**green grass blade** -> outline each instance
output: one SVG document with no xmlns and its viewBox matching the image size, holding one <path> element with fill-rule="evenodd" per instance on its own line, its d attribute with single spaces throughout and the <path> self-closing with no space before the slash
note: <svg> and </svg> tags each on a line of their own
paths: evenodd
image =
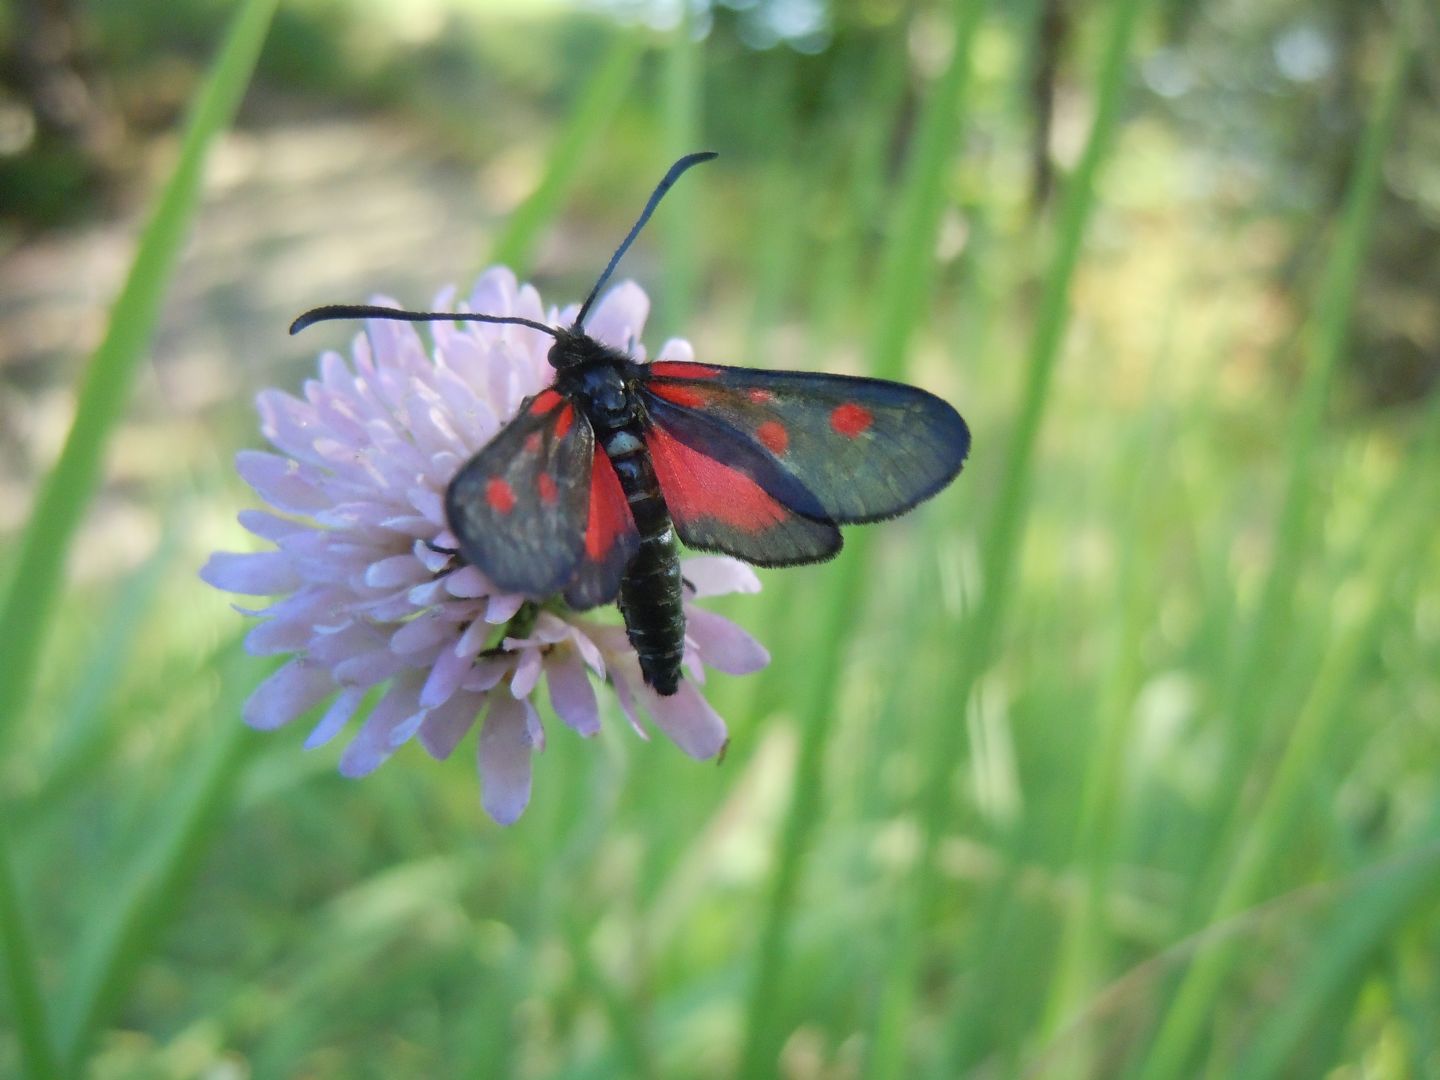
<svg viewBox="0 0 1440 1080">
<path fill-rule="evenodd" d="M 570 191 L 589 150 L 606 135 L 610 120 L 618 111 L 634 78 L 645 49 L 641 34 L 622 28 L 576 96 L 575 107 L 571 110 L 551 150 L 544 175 L 532 194 L 511 214 L 490 255 L 490 261 L 518 268 L 528 265 L 537 236 L 551 223 Z"/>
<path fill-rule="evenodd" d="M 1271 688 L 1270 672 L 1285 650 L 1299 574 L 1310 539 L 1315 497 L 1314 460 L 1336 372 L 1343 356 L 1356 286 L 1370 236 L 1380 189 L 1383 151 L 1390 141 L 1403 97 L 1405 74 L 1411 64 L 1407 33 L 1400 32 L 1358 152 L 1357 164 L 1347 191 L 1335 248 L 1324 270 L 1304 338 L 1308 361 L 1287 445 L 1287 472 L 1270 562 L 1249 634 L 1240 636 L 1241 648 L 1223 697 L 1221 714 L 1227 720 L 1225 759 L 1218 773 L 1221 779 L 1211 804 L 1220 807 L 1238 806 L 1237 795 L 1246 778 L 1245 765 L 1264 727 L 1261 721 Z M 1222 851 L 1235 819 L 1217 813 L 1214 850 Z"/>
<path fill-rule="evenodd" d="M 238 777 L 258 742 L 258 737 L 238 722 L 239 704 L 257 682 L 259 663 L 245 655 L 238 640 L 226 646 L 216 664 L 222 674 L 222 685 L 213 714 L 225 718 L 222 730 L 213 737 L 213 746 L 199 750 L 192 782 L 179 790 L 156 817 L 156 838 L 115 888 L 103 915 L 90 924 L 71 958 L 72 971 L 63 1000 L 61 1025 L 63 1052 L 70 1071 L 79 1070 L 99 1029 L 117 1004 L 181 899 L 183 891 L 230 806 Z M 208 733 L 201 733 L 200 742 L 209 741 Z"/>
<path fill-rule="evenodd" d="M 3 953 L 5 972 L 14 1024 L 26 1077 L 30 1080 L 48 1080 L 61 1076 L 31 942 L 30 923 L 24 912 L 14 877 L 8 834 L 4 822 L 0 820 L 0 949 Z"/>
<path fill-rule="evenodd" d="M 177 551 L 176 532 L 168 526 L 155 550 L 125 581 L 103 608 L 92 603 L 96 631 L 85 649 L 87 662 L 66 699 L 53 710 L 55 728 L 50 747 L 38 769 L 37 785 L 12 809 L 17 831 L 62 804 L 67 794 L 84 785 L 109 756 L 120 733 L 120 724 L 115 721 L 115 690 L 135 658 L 137 639 L 135 628 L 150 615 L 166 571 L 172 567 Z"/>
<path fill-rule="evenodd" d="M 709 147 L 701 146 L 702 63 L 701 44 L 695 37 L 692 4 L 680 3 L 681 18 L 665 53 L 662 72 L 664 141 L 671 159 Z M 666 209 L 660 224 L 665 254 L 665 281 L 658 310 L 657 340 L 685 333 L 694 298 L 696 279 L 695 256 L 696 180 L 689 177 L 666 195 Z"/>
<path fill-rule="evenodd" d="M 19 720 L 33 691 L 71 540 L 97 486 L 106 446 L 127 405 L 135 372 L 152 334 L 164 295 L 198 204 L 206 155 L 218 135 L 228 126 L 245 92 L 277 0 L 248 0 L 232 21 L 219 55 L 192 108 L 176 166 L 146 228 L 122 291 L 113 305 L 105 337 L 86 368 L 71 428 L 59 458 L 41 489 L 21 542 L 20 552 L 0 616 L 0 706 L 0 741 Z"/>
<path fill-rule="evenodd" d="M 1279 1075 L 1300 1075 L 1286 1064 L 1314 1033 L 1324 1008 L 1336 997 L 1355 994 L 1375 953 L 1393 941 L 1401 926 L 1416 914 L 1433 910 L 1440 884 L 1440 850 L 1432 843 L 1406 857 L 1379 880 L 1357 890 L 1316 938 L 1326 946 L 1310 953 L 1292 988 L 1280 1000 L 1232 1075 L 1260 1080 Z M 1432 819 L 1429 829 L 1432 836 L 1437 823 Z"/>
<path fill-rule="evenodd" d="M 781 1035 L 783 978 L 789 953 L 789 933 L 804 864 L 821 809 L 824 754 L 833 721 L 849 635 L 839 628 L 855 625 L 854 613 L 862 608 L 869 564 L 870 536 L 862 532 L 851 535 L 838 578 L 827 591 L 819 625 L 828 628 L 808 669 L 807 686 L 795 698 L 800 704 L 800 746 L 775 868 L 764 910 L 747 1012 L 745 1044 L 740 1071 L 741 1076 L 766 1076 L 774 1073 Z M 985 8 L 984 0 L 956 0 L 952 11 L 953 47 L 950 62 L 930 95 L 910 159 L 885 264 L 887 271 L 867 371 L 892 379 L 902 374 L 911 337 L 930 295 L 934 274 L 934 237 L 945 203 L 944 179 L 961 129 L 963 97 L 970 71 L 971 44 Z"/>
<path fill-rule="evenodd" d="M 1304 541 L 1303 524 L 1308 518 L 1311 459 L 1331 381 L 1345 344 L 1349 314 L 1379 194 L 1383 152 L 1393 131 L 1412 51 L 1407 35 L 1397 34 L 1359 155 L 1335 247 L 1318 298 L 1306 381 L 1292 438 L 1290 477 L 1276 545 L 1276 561 L 1258 613 L 1252 654 L 1242 678 L 1256 684 L 1275 654 L 1269 648 L 1283 619 L 1275 604 L 1288 609 L 1295 571 L 1285 560 L 1296 560 Z M 1216 952 L 1199 957 L 1183 979 L 1149 1055 L 1144 1076 L 1156 1078 L 1184 1075 L 1212 1010 L 1213 1003 L 1228 971 L 1232 954 Z M 1279 843 L 1278 825 L 1266 822 L 1264 810 L 1261 821 L 1246 825 L 1247 844 L 1262 853 L 1243 859 L 1233 868 L 1212 915 L 1220 918 L 1250 900 L 1257 872 L 1254 862 Z M 1309 740 L 1295 733 L 1288 742 L 1285 762 L 1266 806 L 1282 810 L 1290 785 L 1300 778 L 1286 779 L 1296 754 L 1309 751 Z"/>
<path fill-rule="evenodd" d="M 986 666 L 1008 609 L 1014 566 L 1023 541 L 1033 456 L 1069 314 L 1070 287 L 1094 204 L 1096 180 L 1111 146 L 1125 86 L 1131 43 L 1147 0 L 1117 0 L 1113 5 L 1097 84 L 1096 115 L 1078 166 L 1067 184 L 1058 219 L 1055 251 L 1045 284 L 1029 355 L 1019 415 L 1006 453 L 999 499 L 981 546 L 982 592 L 973 617 L 966 619 L 954 683 L 944 696 L 961 714 Z M 872 1074 L 883 1078 L 906 1075 L 906 1048 L 925 926 L 929 925 L 940 889 L 936 855 L 951 814 L 950 779 L 962 746 L 965 725 L 948 710 L 938 710 L 926 741 L 929 767 L 919 809 L 924 837 L 896 940 L 885 977 L 872 1052 Z"/>
<path fill-rule="evenodd" d="M 1104 961 L 1104 905 L 1110 893 L 1117 832 L 1123 812 L 1124 775 L 1136 717 L 1134 703 L 1143 679 L 1144 632 L 1152 616 L 1151 595 L 1145 588 L 1145 570 L 1158 564 L 1156 506 L 1164 485 L 1173 481 L 1165 451 L 1172 432 L 1165 430 L 1166 409 L 1157 387 L 1173 358 L 1171 345 L 1177 313 L 1171 308 L 1150 375 L 1149 413 L 1126 453 L 1117 489 L 1128 492 L 1117 532 L 1116 624 L 1107 669 L 1099 685 L 1092 726 L 1093 740 L 1085 770 L 1074 835 L 1075 864 L 1081 881 L 1079 897 L 1066 912 L 1058 957 L 1052 977 L 1045 1027 L 1053 1031 L 1089 990 Z"/>
</svg>

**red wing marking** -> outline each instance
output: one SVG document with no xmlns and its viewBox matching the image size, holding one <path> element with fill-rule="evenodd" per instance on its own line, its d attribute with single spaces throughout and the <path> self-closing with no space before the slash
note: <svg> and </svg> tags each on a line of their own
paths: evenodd
<svg viewBox="0 0 1440 1080">
<path fill-rule="evenodd" d="M 615 471 L 605 454 L 597 451 L 593 456 L 589 512 L 585 541 L 586 556 L 592 561 L 599 562 L 608 554 L 619 536 L 632 526 L 629 507 Z"/>
<path fill-rule="evenodd" d="M 508 514 L 514 509 L 516 502 L 514 493 L 508 482 L 501 478 L 496 477 L 489 480 L 486 486 L 485 493 L 486 500 L 493 509 L 502 514 Z"/>
<path fill-rule="evenodd" d="M 873 422 L 873 416 L 870 411 L 859 405 L 852 403 L 843 403 L 831 411 L 830 420 L 832 428 L 841 435 L 853 439 L 869 428 Z"/>
<path fill-rule="evenodd" d="M 776 456 L 784 455 L 788 448 L 789 438 L 788 433 L 782 424 L 774 420 L 766 420 L 759 425 L 756 431 L 757 438 Z"/>
<path fill-rule="evenodd" d="M 756 387 L 752 387 L 747 391 L 747 395 L 751 401 L 757 404 L 763 404 L 773 400 L 774 395 L 770 391 Z"/>
<path fill-rule="evenodd" d="M 556 440 L 564 439 L 574 423 L 575 413 L 573 405 L 568 404 L 556 420 L 555 435 Z"/>
<path fill-rule="evenodd" d="M 551 411 L 565 399 L 558 392 L 552 389 L 547 389 L 538 394 L 531 403 L 529 412 L 537 416 L 543 416 Z"/>
<path fill-rule="evenodd" d="M 547 504 L 554 504 L 558 496 L 558 488 L 553 478 L 547 473 L 541 473 L 538 480 L 538 489 L 541 500 Z"/>
<path fill-rule="evenodd" d="M 706 391 L 688 385 L 663 383 L 651 383 L 650 390 L 656 395 L 677 405 L 694 408 L 705 404 L 708 397 Z"/>
<path fill-rule="evenodd" d="M 665 501 L 678 521 L 693 521 L 706 517 L 748 533 L 760 533 L 787 520 L 789 513 L 748 476 L 690 448 L 672 437 L 657 425 L 647 432 L 646 440 Z"/>
<path fill-rule="evenodd" d="M 698 363 L 677 361 L 658 361 L 650 365 L 649 370 L 652 375 L 669 378 L 704 379 L 721 377 L 723 369 Z"/>
<path fill-rule="evenodd" d="M 526 438 L 524 445 L 525 451 L 529 453 L 536 453 L 541 449 L 542 441 L 542 434 L 538 431 L 530 433 Z"/>
</svg>

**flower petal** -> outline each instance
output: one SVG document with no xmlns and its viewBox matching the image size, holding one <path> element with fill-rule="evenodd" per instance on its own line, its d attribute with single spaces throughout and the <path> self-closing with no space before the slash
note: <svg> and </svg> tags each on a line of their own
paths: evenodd
<svg viewBox="0 0 1440 1080">
<path fill-rule="evenodd" d="M 626 280 L 608 291 L 598 302 L 586 320 L 586 332 L 593 338 L 616 349 L 627 351 L 641 336 L 649 309 L 649 300 L 644 292 L 634 281 Z"/>
<path fill-rule="evenodd" d="M 364 576 L 365 584 L 373 588 L 393 589 L 412 586 L 428 580 L 431 574 L 411 553 L 382 559 L 371 564 L 366 570 Z"/>
<path fill-rule="evenodd" d="M 657 355 L 657 361 L 672 362 L 694 362 L 695 356 L 693 347 L 688 340 L 677 338 L 671 338 L 666 341 Z"/>
<path fill-rule="evenodd" d="M 272 730 L 283 726 L 317 704 L 337 688 L 325 666 L 303 656 L 287 663 L 262 682 L 246 701 L 242 713 L 245 723 L 258 730 Z"/>
<path fill-rule="evenodd" d="M 539 649 L 531 647 L 520 649 L 515 672 L 511 680 L 511 694 L 517 698 L 527 698 L 537 685 L 540 677 L 542 665 L 542 655 Z M 506 644 L 508 649 L 511 643 L 508 638 Z"/>
<path fill-rule="evenodd" d="M 562 648 L 554 651 L 546 658 L 545 671 L 551 705 L 560 720 L 581 735 L 589 737 L 599 733 L 599 715 L 597 699 L 584 663 L 576 648 Z"/>
<path fill-rule="evenodd" d="M 499 594 L 490 597 L 485 616 L 485 621 L 493 625 L 503 624 L 509 622 L 524 604 L 525 598 L 518 594 Z"/>
<path fill-rule="evenodd" d="M 326 507 L 334 501 L 323 489 L 323 474 L 317 469 L 274 454 L 251 450 L 242 450 L 236 454 L 236 468 L 241 477 L 270 505 L 285 512 L 306 513 Z"/>
<path fill-rule="evenodd" d="M 460 687 L 473 664 L 475 654 L 459 655 L 452 649 L 447 648 L 440 651 L 433 664 L 419 697 L 420 704 L 428 708 L 434 708 L 447 702 Z"/>
<path fill-rule="evenodd" d="M 695 643 L 705 663 L 718 670 L 734 675 L 750 674 L 765 667 L 770 659 L 768 651 L 736 624 L 714 612 L 692 607 L 687 609 L 687 634 Z"/>
<path fill-rule="evenodd" d="M 467 565 L 458 569 L 444 577 L 445 588 L 449 595 L 458 598 L 477 598 L 486 596 L 494 591 L 493 587 L 475 567 Z"/>
<path fill-rule="evenodd" d="M 531 792 L 531 744 L 523 704 L 505 693 L 491 696 L 492 704 L 484 722 L 478 744 L 477 763 L 482 785 L 482 804 L 489 815 L 500 825 L 513 825 L 528 804 Z"/>
<path fill-rule="evenodd" d="M 403 655 L 426 653 L 455 635 L 455 625 L 441 617 L 439 612 L 433 610 L 401 625 L 390 638 L 390 646 L 396 652 Z"/>
<path fill-rule="evenodd" d="M 660 695 L 641 683 L 638 692 L 647 710 L 660 728 L 689 756 L 702 760 L 712 757 L 722 749 L 728 740 L 728 735 L 724 722 L 694 686 L 689 681 L 682 681 L 676 693 L 668 696 Z"/>
<path fill-rule="evenodd" d="M 695 588 L 689 595 L 696 598 L 737 593 L 758 593 L 761 589 L 759 578 L 751 567 L 733 558 L 726 556 L 697 556 L 682 560 L 682 576 Z"/>
<path fill-rule="evenodd" d="M 393 754 L 396 747 L 391 741 L 392 733 L 412 719 L 419 710 L 417 698 L 418 684 L 412 672 L 397 677 L 343 753 L 339 763 L 339 772 L 348 778 L 358 778 L 371 773 Z"/>
<path fill-rule="evenodd" d="M 634 697 L 630 688 L 630 682 L 621 671 L 618 665 L 611 668 L 611 680 L 622 709 L 633 731 L 644 741 L 649 741 L 650 737 L 648 732 L 640 722 Z M 638 667 L 632 667 L 630 674 L 639 684 L 640 680 Z"/>
<path fill-rule="evenodd" d="M 314 749 L 330 741 L 344 728 L 365 696 L 366 690 L 359 688 L 351 688 L 343 690 L 336 697 L 320 720 L 307 737 L 303 745 L 306 750 Z"/>
<path fill-rule="evenodd" d="M 262 510 L 248 509 L 239 512 L 237 519 L 241 526 L 253 534 L 269 541 L 276 542 L 294 533 L 308 530 L 309 526 L 287 518 L 283 518 Z"/>
<path fill-rule="evenodd" d="M 247 633 L 244 644 L 246 652 L 253 656 L 277 655 L 302 651 L 314 629 L 302 622 L 277 619 L 267 619 L 254 627 Z"/>
<path fill-rule="evenodd" d="M 219 552 L 212 554 L 198 574 L 202 580 L 219 589 L 244 595 L 267 596 L 293 591 L 301 586 L 301 579 L 294 569 L 290 557 L 279 550 L 255 553 L 235 553 Z"/>
<path fill-rule="evenodd" d="M 437 760 L 446 760 L 464 736 L 475 723 L 486 699 L 485 694 L 462 691 L 428 713 L 418 733 L 418 740 L 426 751 Z"/>
</svg>

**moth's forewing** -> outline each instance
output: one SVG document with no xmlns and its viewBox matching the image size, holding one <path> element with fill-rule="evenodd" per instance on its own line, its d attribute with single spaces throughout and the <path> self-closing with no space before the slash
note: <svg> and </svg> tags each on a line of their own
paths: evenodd
<svg viewBox="0 0 1440 1080">
<path fill-rule="evenodd" d="M 501 589 L 540 598 L 557 592 L 572 578 L 584 550 L 594 450 L 593 431 L 583 414 L 554 390 L 547 390 L 526 401 L 515 418 L 458 472 L 446 492 L 446 514 L 464 557 Z"/>
</svg>

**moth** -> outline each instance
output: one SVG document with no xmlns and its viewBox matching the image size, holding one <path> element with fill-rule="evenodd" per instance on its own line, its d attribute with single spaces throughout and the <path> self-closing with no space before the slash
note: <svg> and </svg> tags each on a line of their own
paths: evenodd
<svg viewBox="0 0 1440 1080">
<path fill-rule="evenodd" d="M 289 328 L 292 334 L 325 319 L 375 318 L 418 322 L 452 320 L 524 325 L 552 336 L 553 384 L 523 402 L 515 418 L 457 472 L 446 491 L 445 510 L 461 556 L 502 589 L 542 600 L 559 594 L 577 610 L 617 602 L 646 682 L 663 696 L 677 692 L 685 644 L 684 590 L 677 539 L 698 550 L 725 553 L 760 567 L 780 567 L 828 560 L 842 548 L 841 527 L 900 515 L 941 490 L 959 473 L 969 450 L 971 433 L 955 409 L 937 396 L 908 385 L 871 378 L 669 361 L 644 363 L 585 334 L 585 321 L 599 293 L 666 193 L 686 170 L 718 155 L 704 151 L 679 158 L 662 179 L 568 326 L 550 326 L 521 317 L 462 312 L 417 312 L 365 305 L 328 305 L 303 313 Z"/>
</svg>

